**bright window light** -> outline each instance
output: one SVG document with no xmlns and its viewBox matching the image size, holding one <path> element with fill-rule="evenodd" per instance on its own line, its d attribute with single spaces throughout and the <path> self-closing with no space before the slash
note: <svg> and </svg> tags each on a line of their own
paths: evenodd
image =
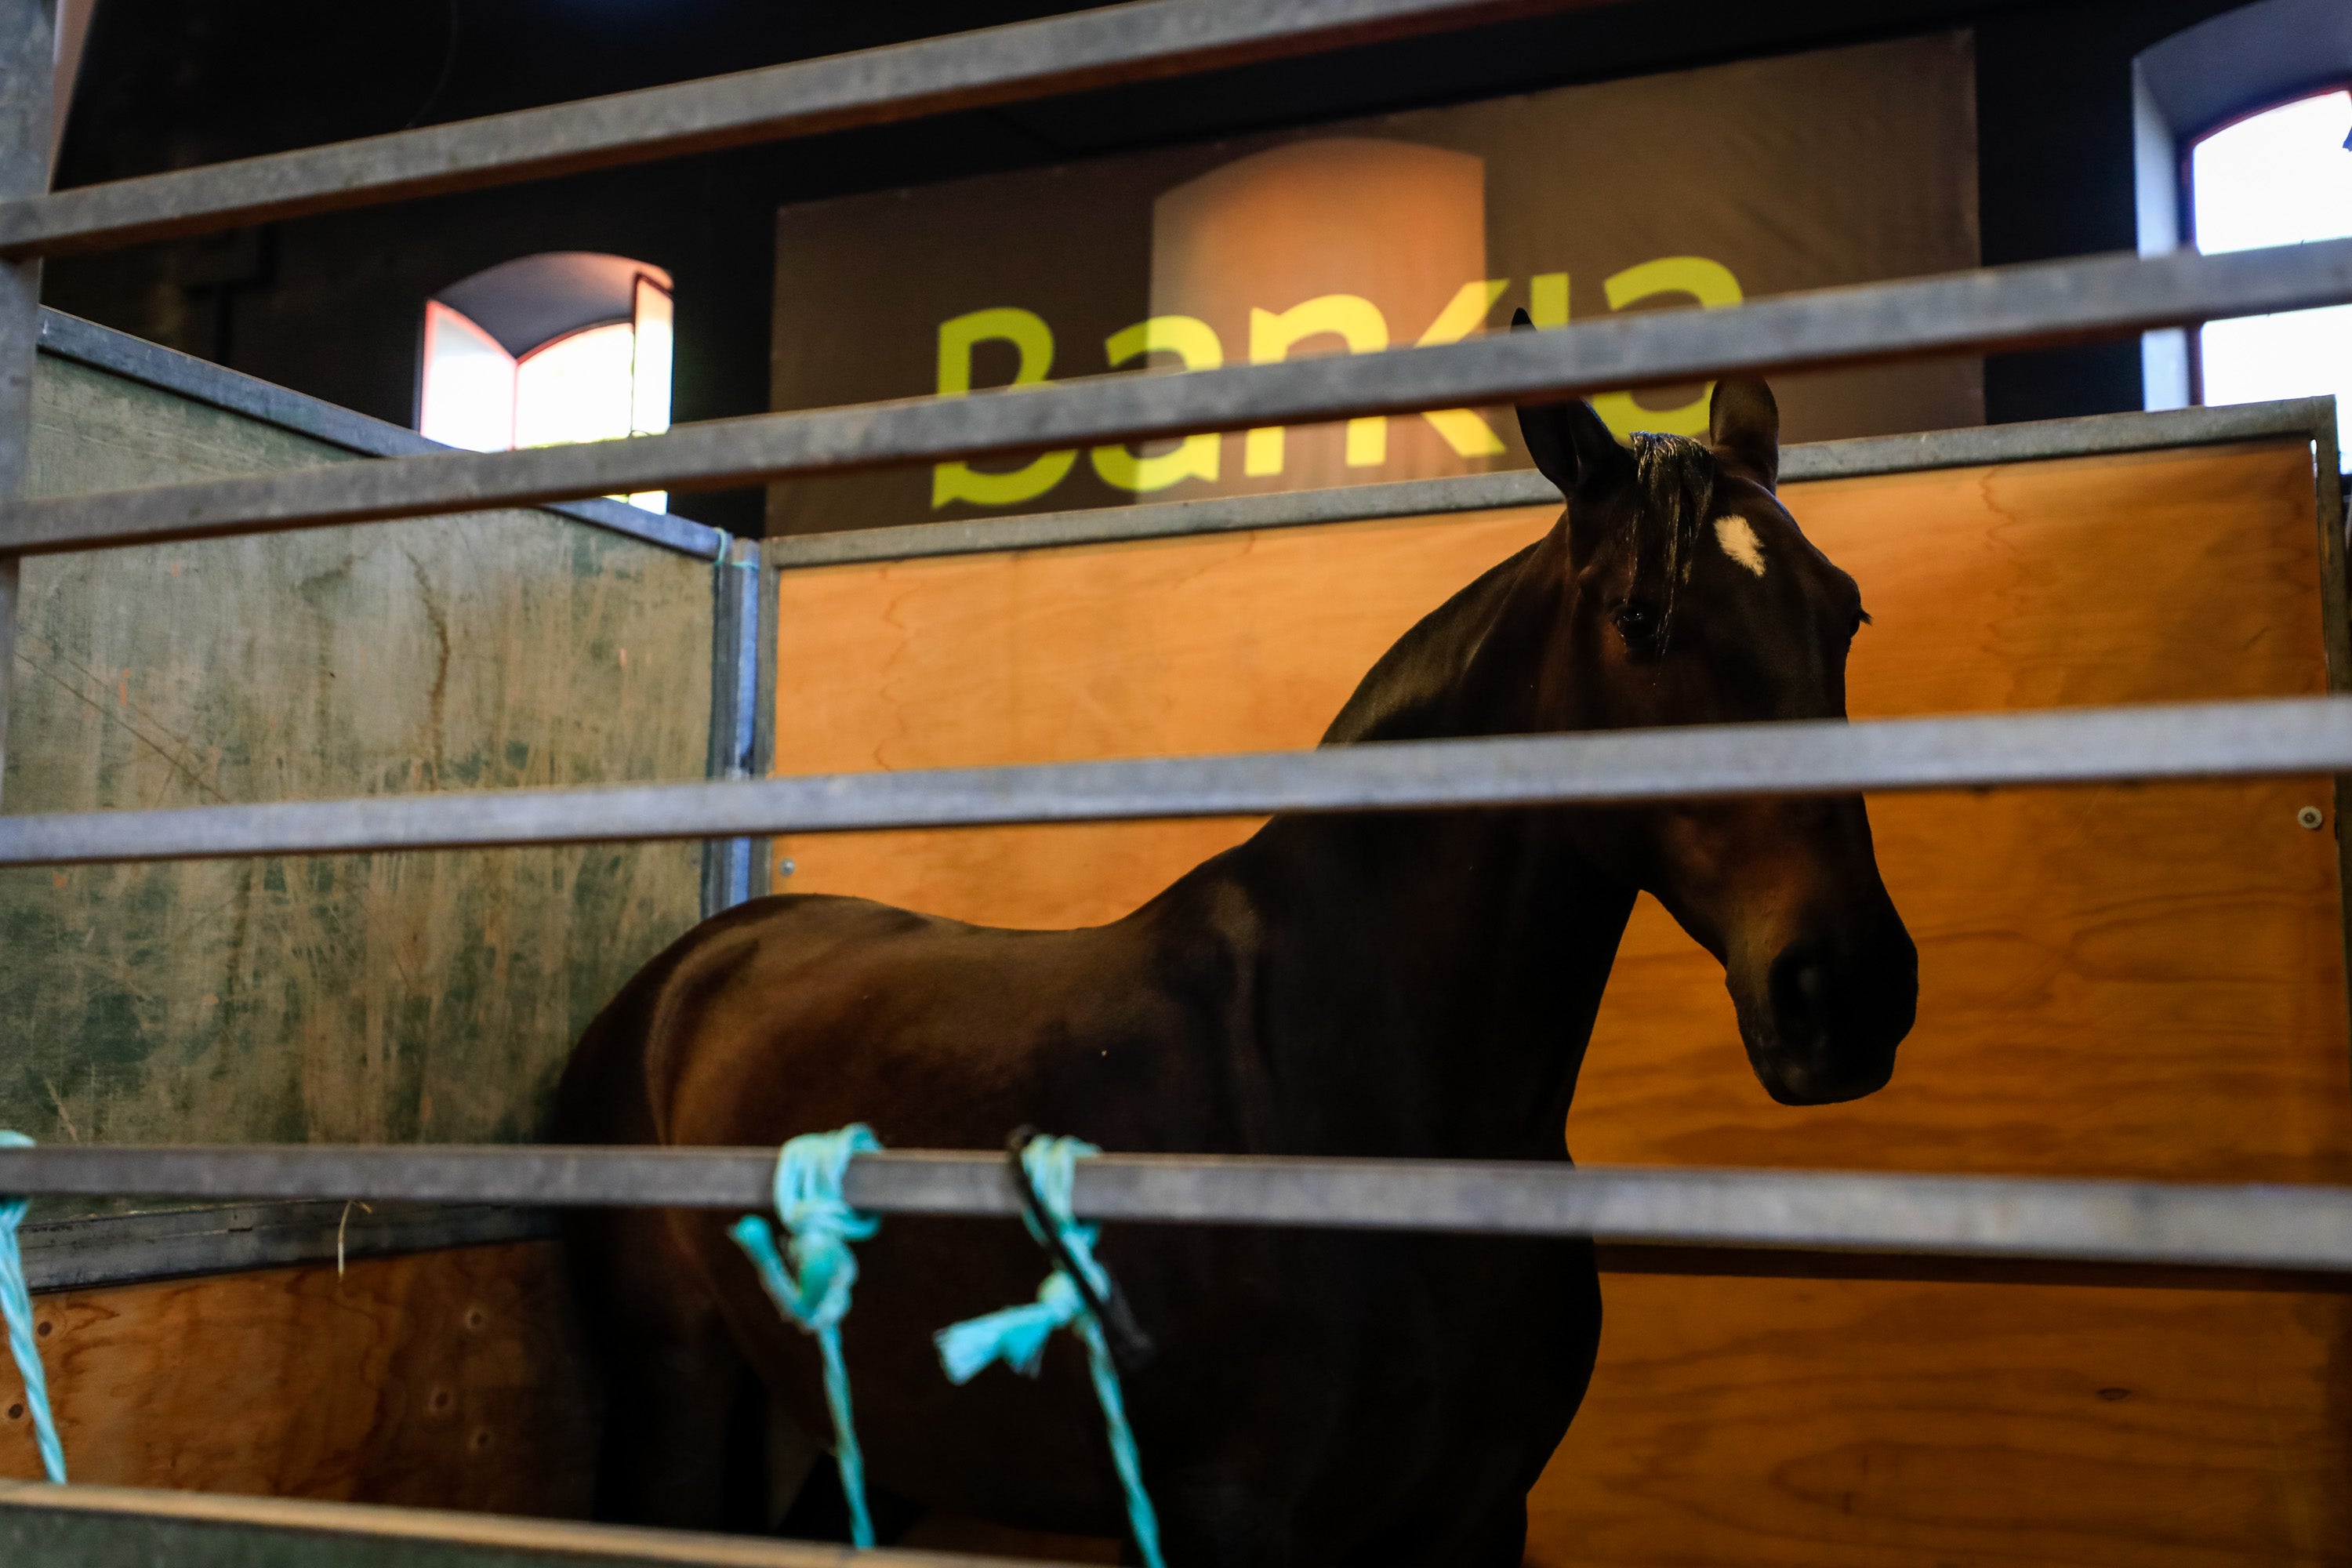
<svg viewBox="0 0 2352 1568">
<path fill-rule="evenodd" d="M 634 331 L 630 322 L 620 321 L 572 333 L 527 354 L 517 363 L 514 443 L 519 447 L 621 438 L 632 434 Z"/>
<path fill-rule="evenodd" d="M 667 430 L 670 425 L 673 369 L 673 300 L 670 293 L 642 275 L 635 284 L 631 434 L 651 434 Z M 632 503 L 655 510 L 667 510 L 667 491 L 652 491 L 631 495 Z"/>
<path fill-rule="evenodd" d="M 426 306 L 419 427 L 422 435 L 447 445 L 478 451 L 505 450 L 514 446 L 516 363 L 490 335 L 463 314 L 436 300 Z"/>
<path fill-rule="evenodd" d="M 662 285 L 640 273 L 614 303 L 630 312 L 625 317 L 577 327 L 514 354 L 478 322 L 438 299 L 427 303 L 418 429 L 432 438 L 473 450 L 495 450 L 619 438 L 665 430 L 669 427 L 673 349 L 671 295 Z M 631 503 L 655 510 L 667 510 L 667 491 L 646 491 L 626 497 Z"/>
<path fill-rule="evenodd" d="M 2352 91 L 2339 90 L 2300 100 L 2237 122 L 2199 142 L 2192 153 L 2191 185 L 2195 233 L 2199 249 L 2210 253 L 2352 237 Z M 2352 305 L 2208 323 L 2200 338 L 2203 402 L 2217 405 L 2333 394 L 2338 399 L 2339 445 L 2347 471 L 2351 471 L 2352 415 Z"/>
</svg>

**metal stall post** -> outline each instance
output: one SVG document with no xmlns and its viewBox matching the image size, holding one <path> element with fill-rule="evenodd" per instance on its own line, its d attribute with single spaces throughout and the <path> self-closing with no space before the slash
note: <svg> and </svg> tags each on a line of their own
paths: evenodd
<svg viewBox="0 0 2352 1568">
<path fill-rule="evenodd" d="M 740 781 L 756 776 L 764 765 L 760 753 L 763 588 L 760 543 L 755 540 L 734 540 L 721 555 L 717 567 L 714 607 L 709 776 L 716 780 Z M 701 911 L 705 919 L 766 892 L 765 840 L 747 837 L 707 841 L 704 852 Z"/>
<path fill-rule="evenodd" d="M 53 0 L 0 0 L 0 200 L 38 196 L 47 188 L 56 54 Z M 0 502 L 22 495 L 28 477 L 33 377 L 39 329 L 40 259 L 0 259 Z M 19 557 L 0 553 L 0 788 L 4 788 L 20 574 Z"/>
</svg>

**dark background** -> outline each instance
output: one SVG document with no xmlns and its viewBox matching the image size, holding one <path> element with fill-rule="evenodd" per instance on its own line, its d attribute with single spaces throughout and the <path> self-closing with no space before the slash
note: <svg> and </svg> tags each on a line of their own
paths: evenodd
<svg viewBox="0 0 2352 1568">
<path fill-rule="evenodd" d="M 352 213 L 49 263 L 44 298 L 58 308 L 385 419 L 412 425 L 421 304 L 437 289 L 494 263 L 545 249 L 609 250 L 667 268 L 677 284 L 676 417 L 681 423 L 765 409 L 775 208 L 786 203 L 1061 162 L 1091 154 L 1965 25 L 1976 27 L 1983 258 L 1990 265 L 2134 247 L 2130 58 L 2141 49 L 2242 0 L 1637 0 L 1557 16 L 1064 99 Z M 82 184 L 740 69 L 1079 8 L 992 0 L 825 8 L 761 0 L 390 0 L 331 9 L 310 0 L 99 0 L 55 183 Z M 2137 343 L 2130 341 L 1991 359 L 1986 369 L 1987 416 L 2000 422 L 2140 407 Z M 741 533 L 761 529 L 759 493 L 680 495 L 674 510 Z"/>
</svg>

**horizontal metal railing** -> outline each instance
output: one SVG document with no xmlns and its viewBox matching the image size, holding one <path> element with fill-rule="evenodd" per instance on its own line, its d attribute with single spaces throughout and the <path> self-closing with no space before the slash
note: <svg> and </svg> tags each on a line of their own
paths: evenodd
<svg viewBox="0 0 2352 1568">
<path fill-rule="evenodd" d="M 14 502 L 0 508 L 0 552 L 35 552 L 364 521 L 666 488 L 688 489 L 956 458 L 1664 384 L 1729 373 L 1817 369 L 1972 349 L 2011 348 L 2352 300 L 2352 238 L 2212 256 L 2105 257 L 1781 295 L 1724 310 L 1678 310 L 1589 321 L 1539 332 L 1501 332 L 1461 343 L 1175 374 L 1138 374 L 950 397 L 904 400 L 680 425 L 659 436 L 507 452 L 425 456 Z"/>
<path fill-rule="evenodd" d="M 2111 1264 L 2305 1271 L 2352 1271 L 2352 1188 L 1693 1168 L 1579 1168 L 1561 1163 L 1109 1153 L 1080 1164 L 1072 1201 L 1086 1220 L 1581 1237 L 1631 1243 L 2071 1260 Z M 494 1147 L 61 1145 L 0 1151 L 0 1192 L 31 1194 L 168 1194 L 186 1197 L 336 1199 L 762 1210 L 772 1202 L 775 1152 L 763 1149 Z M 843 1189 L 852 1205 L 877 1214 L 1015 1216 L 1019 1205 L 1002 1154 L 908 1150 L 855 1159 Z"/>
<path fill-rule="evenodd" d="M 2221 256 L 2104 257 L 1763 298 L 1734 310 L 1646 313 L 1436 347 L 1171 376 L 1151 374 L 710 422 L 638 439 L 511 453 L 421 456 L 0 505 L 0 554 L 79 549 L 775 479 L 898 464 L 1465 405 L 2042 344 L 2352 300 L 2352 239 Z M 566 791 L 542 790 L 0 818 L 0 865 L 1265 813 L 1526 805 L 1707 796 L 2352 773 L 2352 698 L 1840 723 L 1782 724 L 1347 747 L 1318 752 Z M 352 143 L 0 203 L 0 256 L 57 253 L 829 130 L 1296 53 L 1571 4 L 1574 0 L 1146 0 L 1141 4 Z M 1590 1236 L 1626 1242 L 2258 1269 L 2352 1271 L 2352 1189 L 1751 1171 L 1579 1171 L 1554 1165 L 1109 1155 L 1082 1168 L 1076 1206 L 1087 1218 Z M 770 1151 L 69 1147 L 0 1152 L 0 1192 L 762 1207 L 772 1167 Z M 856 1161 L 847 1195 L 875 1212 L 1011 1215 L 1014 1204 L 999 1155 L 900 1153 Z"/>
<path fill-rule="evenodd" d="M 0 256 L 49 255 L 109 247 L 893 121 L 1317 52 L 1516 16 L 1607 4 L 1612 0 L 1143 0 L 1056 16 L 411 131 L 83 187 L 0 204 Z"/>
<path fill-rule="evenodd" d="M 1557 510 L 1562 499 L 1549 480 L 1530 468 L 1441 478 L 998 516 L 769 537 L 762 558 L 784 571 L 1055 548 L 1542 506 Z M 1781 448 L 1780 481 L 1783 486 L 1835 479 L 2289 438 L 2318 446 L 2326 472 L 2336 466 L 2335 399 L 2325 396 L 2150 412 L 2121 413 L 1787 445 Z"/>
<path fill-rule="evenodd" d="M 0 1479 L 0 1563 L 121 1568 L 133 1564 L 174 1568 L 282 1568 L 299 1563 L 332 1564 L 332 1568 L 1073 1568 L 1047 1561 L 891 1548 L 864 1551 L 825 1542 L 603 1524 L 399 1506 L 76 1484 L 68 1488 Z"/>
<path fill-rule="evenodd" d="M 1362 744 L 1310 751 L 558 790 L 541 789 L 0 817 L 0 866 L 368 851 L 1268 814 L 1605 804 L 1644 800 L 2352 773 L 2352 696 L 1876 721 L 1778 722 L 1540 736 Z"/>
</svg>

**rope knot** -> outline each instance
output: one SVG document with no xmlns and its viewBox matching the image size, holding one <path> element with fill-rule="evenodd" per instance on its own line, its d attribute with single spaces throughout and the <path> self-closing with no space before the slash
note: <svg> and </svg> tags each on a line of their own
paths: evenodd
<svg viewBox="0 0 2352 1568">
<path fill-rule="evenodd" d="M 875 1544 L 838 1326 L 848 1312 L 858 1268 L 849 1242 L 869 1239 L 879 1230 L 879 1218 L 851 1208 L 842 1193 L 847 1166 L 856 1154 L 879 1152 L 883 1147 L 866 1124 L 855 1123 L 830 1133 L 802 1135 L 787 1142 L 780 1152 L 773 1184 L 773 1205 L 789 1235 L 790 1268 L 779 1254 L 770 1224 L 758 1215 L 744 1215 L 729 1233 L 751 1260 L 764 1289 L 782 1314 L 817 1339 L 824 1370 L 825 1392 L 835 1431 L 835 1453 L 851 1517 L 853 1544 L 866 1550 Z"/>
<path fill-rule="evenodd" d="M 1108 1272 L 1094 1255 L 1100 1227 L 1077 1222 L 1071 1207 L 1076 1160 L 1100 1154 L 1098 1147 L 1076 1138 L 1017 1135 L 1016 1190 L 1024 1189 L 1024 1225 L 1054 1262 L 1034 1301 L 950 1325 L 934 1335 L 944 1370 L 952 1382 L 961 1385 L 998 1360 L 1024 1376 L 1038 1376 L 1045 1343 L 1055 1330 L 1068 1326 L 1087 1349 L 1090 1375 L 1105 1420 L 1113 1462 L 1124 1493 L 1131 1532 L 1147 1568 L 1164 1568 L 1155 1512 L 1148 1497 L 1114 1360 L 1097 1313 L 1098 1306 L 1118 1318 L 1139 1348 L 1148 1353 L 1149 1342 L 1132 1324 Z"/>
<path fill-rule="evenodd" d="M 47 1480 L 63 1485 L 67 1479 L 65 1462 L 48 1395 L 27 1283 L 23 1269 L 17 1227 L 29 1210 L 30 1199 L 23 1197 L 0 1197 L 0 1317 L 4 1317 L 11 1352 L 20 1373 L 37 1447 Z M 33 1147 L 35 1140 L 13 1131 L 0 1130 L 0 1147 Z"/>
</svg>

